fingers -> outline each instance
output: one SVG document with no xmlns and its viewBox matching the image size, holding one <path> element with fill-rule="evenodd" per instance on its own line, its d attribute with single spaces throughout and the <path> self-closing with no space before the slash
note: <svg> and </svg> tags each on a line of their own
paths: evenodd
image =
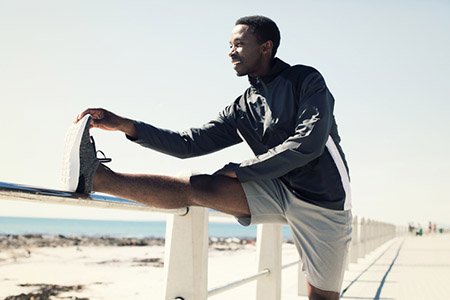
<svg viewBox="0 0 450 300">
<path fill-rule="evenodd" d="M 91 114 L 88 112 L 92 109 L 87 109 L 85 110 L 81 113 L 77 115 L 73 122 L 75 124 L 79 122 L 86 114 Z"/>
<path fill-rule="evenodd" d="M 90 120 L 90 128 L 98 128 L 103 130 L 114 131 L 121 130 L 125 119 L 107 110 L 100 108 L 89 108 L 84 111 L 78 115 L 74 121 L 74 123 L 78 123 L 82 118 L 88 114 L 92 116 Z"/>
<path fill-rule="evenodd" d="M 90 108 L 85 110 L 77 116 L 73 122 L 74 123 L 78 123 L 85 115 L 90 114 L 92 117 L 92 119 L 100 119 L 104 118 L 104 117 L 106 110 L 99 108 Z M 93 125 L 94 121 L 93 123 L 91 119 L 91 125 Z"/>
</svg>

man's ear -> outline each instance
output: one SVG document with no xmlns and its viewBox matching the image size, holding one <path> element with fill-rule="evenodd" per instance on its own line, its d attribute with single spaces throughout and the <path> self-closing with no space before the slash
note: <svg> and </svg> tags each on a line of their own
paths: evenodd
<svg viewBox="0 0 450 300">
<path fill-rule="evenodd" d="M 263 43 L 261 48 L 263 53 L 266 54 L 272 55 L 273 43 L 271 40 L 269 40 Z"/>
</svg>

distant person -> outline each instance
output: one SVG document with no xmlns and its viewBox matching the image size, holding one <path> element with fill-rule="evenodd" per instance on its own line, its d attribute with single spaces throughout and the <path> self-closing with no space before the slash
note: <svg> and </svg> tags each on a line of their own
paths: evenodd
<svg viewBox="0 0 450 300">
<path fill-rule="evenodd" d="M 78 187 L 77 192 L 88 193 L 95 191 L 107 193 L 156 207 L 169 209 L 190 206 L 208 207 L 235 216 L 243 226 L 261 223 L 276 223 L 287 224 L 291 227 L 295 243 L 302 258 L 307 277 L 308 297 L 312 299 L 338 299 L 342 284 L 351 232 L 352 220 L 348 171 L 333 113 L 334 100 L 321 74 L 314 68 L 302 65 L 291 66 L 275 56 L 280 42 L 280 33 L 275 23 L 266 17 L 251 16 L 238 19 L 231 33 L 229 57 L 237 76 L 247 76 L 251 86 L 215 118 L 201 127 L 179 132 L 158 128 L 149 124 L 122 117 L 103 109 L 87 109 L 76 118 L 83 134 L 80 147 L 80 176 L 69 179 Z M 89 127 L 124 132 L 128 139 L 148 148 L 174 156 L 184 158 L 204 155 L 245 141 L 251 148 L 256 156 L 239 163 L 230 163 L 211 175 L 198 175 L 185 179 L 154 175 L 140 175 L 117 173 L 103 166 L 97 158 L 89 134 Z M 172 104 L 176 110 L 176 101 L 172 100 Z M 93 116 L 87 120 L 86 115 Z"/>
<path fill-rule="evenodd" d="M 416 237 L 417 235 L 422 236 L 423 232 L 423 229 L 421 224 L 418 224 L 416 232 Z"/>
</svg>

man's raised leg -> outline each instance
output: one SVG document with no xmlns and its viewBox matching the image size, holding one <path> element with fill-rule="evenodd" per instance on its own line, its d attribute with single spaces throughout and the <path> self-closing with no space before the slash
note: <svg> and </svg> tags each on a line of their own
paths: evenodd
<svg viewBox="0 0 450 300">
<path fill-rule="evenodd" d="M 250 217 L 250 212 L 245 194 L 241 184 L 237 179 L 221 175 L 194 175 L 187 179 L 181 178 L 158 175 L 130 174 L 116 173 L 100 165 L 97 169 L 94 178 L 93 187 L 94 191 L 106 193 L 154 207 L 170 209 L 191 206 L 199 206 L 206 207 L 238 217 Z"/>
</svg>

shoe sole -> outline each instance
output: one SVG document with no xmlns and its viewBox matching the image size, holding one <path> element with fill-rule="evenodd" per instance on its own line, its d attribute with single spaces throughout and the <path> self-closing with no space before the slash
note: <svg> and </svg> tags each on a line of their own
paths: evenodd
<svg viewBox="0 0 450 300">
<path fill-rule="evenodd" d="M 72 125 L 67 132 L 64 141 L 63 159 L 63 163 L 61 175 L 61 186 L 62 190 L 71 192 L 75 192 L 77 188 L 79 180 L 80 172 L 80 146 L 84 130 L 85 130 L 86 126 L 89 126 L 90 115 L 86 115 L 77 123 Z"/>
</svg>

